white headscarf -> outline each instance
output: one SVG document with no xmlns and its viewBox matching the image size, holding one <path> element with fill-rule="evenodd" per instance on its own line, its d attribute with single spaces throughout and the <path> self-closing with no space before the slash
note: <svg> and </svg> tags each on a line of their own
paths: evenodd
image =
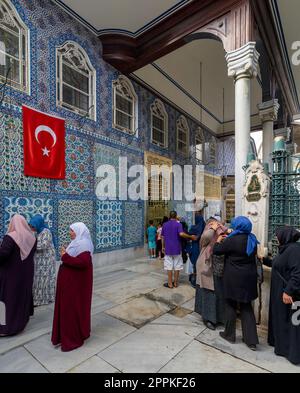
<svg viewBox="0 0 300 393">
<path fill-rule="evenodd" d="M 92 241 L 89 230 L 88 229 L 85 224 L 80 222 L 81 223 L 75 223 L 70 226 L 71 229 L 75 232 L 76 236 L 77 237 L 73 240 L 71 242 L 67 248 L 66 251 L 70 256 L 75 257 L 82 253 L 87 251 L 91 253 L 91 257 L 92 256 L 94 251 L 94 247 Z"/>
</svg>

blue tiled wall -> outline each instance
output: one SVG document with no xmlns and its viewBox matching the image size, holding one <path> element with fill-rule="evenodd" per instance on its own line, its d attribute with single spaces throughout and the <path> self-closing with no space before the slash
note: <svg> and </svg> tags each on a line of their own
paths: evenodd
<svg viewBox="0 0 300 393">
<path fill-rule="evenodd" d="M 187 163 L 184 159 L 176 154 L 176 122 L 180 114 L 174 107 L 165 104 L 169 117 L 169 146 L 167 150 L 154 146 L 150 140 L 150 106 L 156 97 L 152 93 L 133 81 L 133 85 L 139 99 L 138 128 L 138 137 L 133 137 L 112 128 L 112 82 L 119 73 L 103 60 L 101 43 L 99 39 L 50 0 L 11 0 L 23 20 L 30 30 L 30 65 L 31 87 L 30 95 L 7 89 L 6 104 L 1 107 L 0 120 L 0 238 L 5 234 L 10 217 L 18 211 L 28 217 L 36 212 L 44 215 L 53 231 L 57 245 L 64 245 L 68 240 L 68 227 L 71 222 L 82 221 L 88 225 L 94 240 L 96 252 L 100 252 L 142 245 L 144 229 L 144 202 L 108 201 L 98 201 L 95 192 L 97 181 L 95 175 L 97 167 L 102 164 L 118 165 L 118 156 L 126 156 L 130 164 L 143 164 L 145 150 L 154 152 L 172 159 L 175 164 Z M 22 103 L 51 114 L 58 114 L 66 119 L 66 156 L 67 164 L 66 179 L 61 181 L 31 178 L 23 176 L 22 118 L 21 107 Z M 56 107 L 55 86 L 56 75 L 55 64 L 55 48 L 67 40 L 73 40 L 85 49 L 97 74 L 96 120 L 85 120 L 70 111 Z M 190 140 L 193 143 L 197 124 L 189 118 Z M 219 153 L 216 167 L 208 170 L 217 173 L 222 158 Z M 230 160 L 233 152 L 229 145 L 227 156 Z M 207 140 L 212 136 L 205 130 Z"/>
</svg>

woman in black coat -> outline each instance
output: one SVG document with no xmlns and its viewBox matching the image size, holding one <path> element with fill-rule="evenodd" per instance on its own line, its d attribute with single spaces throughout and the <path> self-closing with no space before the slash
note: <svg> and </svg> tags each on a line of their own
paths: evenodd
<svg viewBox="0 0 300 393">
<path fill-rule="evenodd" d="M 224 275 L 223 279 L 225 303 L 225 331 L 219 333 L 222 338 L 232 343 L 236 342 L 236 329 L 237 309 L 240 308 L 243 336 L 243 340 L 250 349 L 255 350 L 258 343 L 258 338 L 255 317 L 251 302 L 255 300 L 258 296 L 257 287 L 257 275 L 256 260 L 257 246 L 258 242 L 254 234 L 251 233 L 252 225 L 249 219 L 245 217 L 237 217 L 232 222 L 232 227 L 234 230 L 222 243 L 220 238 L 218 242 L 214 247 L 213 252 L 216 255 L 225 255 L 225 260 Z"/>
<path fill-rule="evenodd" d="M 269 314 L 268 343 L 275 348 L 275 354 L 286 357 L 292 364 L 300 364 L 300 325 L 299 306 L 295 305 L 293 310 L 293 303 L 300 301 L 300 244 L 295 242 L 300 239 L 300 232 L 293 228 L 288 226 L 277 229 L 276 233 L 279 243 L 279 253 L 271 263 L 272 267 L 271 288 Z M 265 264 L 270 265 L 270 261 L 264 260 Z"/>
<path fill-rule="evenodd" d="M 7 235 L 3 239 L 0 249 L 0 336 L 14 335 L 24 330 L 29 318 L 33 313 L 33 300 L 32 291 L 34 272 L 34 255 L 36 247 L 36 240 L 24 217 L 16 214 L 12 219 L 9 226 Z"/>
</svg>

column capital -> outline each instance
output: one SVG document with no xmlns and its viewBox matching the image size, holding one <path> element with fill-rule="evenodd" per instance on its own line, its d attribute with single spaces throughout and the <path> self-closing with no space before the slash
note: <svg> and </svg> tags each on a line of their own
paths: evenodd
<svg viewBox="0 0 300 393">
<path fill-rule="evenodd" d="M 259 56 L 260 56 L 256 48 L 256 42 L 248 42 L 247 44 L 236 50 L 226 53 L 226 59 L 228 67 L 228 76 L 232 77 L 236 80 L 240 78 L 252 78 L 257 76 L 258 64 Z"/>
<path fill-rule="evenodd" d="M 262 123 L 270 121 L 276 121 L 278 116 L 278 113 L 280 106 L 277 99 L 272 99 L 274 100 L 267 101 L 260 104 L 258 104 L 259 116 L 262 121 Z"/>
<path fill-rule="evenodd" d="M 276 129 L 274 131 L 274 136 L 277 137 L 282 137 L 286 140 L 284 141 L 289 141 L 291 137 L 291 128 L 289 127 L 284 127 L 286 128 Z"/>
</svg>

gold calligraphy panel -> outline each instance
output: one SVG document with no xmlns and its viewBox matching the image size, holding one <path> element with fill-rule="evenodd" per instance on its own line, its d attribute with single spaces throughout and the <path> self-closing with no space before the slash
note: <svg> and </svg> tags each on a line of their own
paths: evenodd
<svg viewBox="0 0 300 393">
<path fill-rule="evenodd" d="M 204 185 L 205 199 L 210 200 L 221 200 L 222 196 L 221 191 L 221 177 L 205 173 L 204 176 Z"/>
<path fill-rule="evenodd" d="M 169 216 L 170 206 L 170 201 L 164 200 L 163 197 L 166 197 L 168 193 L 168 185 L 164 183 L 166 183 L 166 181 L 161 174 L 154 176 L 151 180 L 151 166 L 164 166 L 169 168 L 171 175 L 172 164 L 172 160 L 156 154 L 155 153 L 145 152 L 144 159 L 145 165 L 148 171 L 148 178 L 144 180 L 148 181 L 148 199 L 147 203 L 146 224 L 147 227 L 149 220 L 153 220 L 155 226 L 161 221 L 164 216 Z M 169 186 L 171 190 L 171 177 Z M 153 195 L 155 196 L 154 201 L 153 199 Z"/>
</svg>

